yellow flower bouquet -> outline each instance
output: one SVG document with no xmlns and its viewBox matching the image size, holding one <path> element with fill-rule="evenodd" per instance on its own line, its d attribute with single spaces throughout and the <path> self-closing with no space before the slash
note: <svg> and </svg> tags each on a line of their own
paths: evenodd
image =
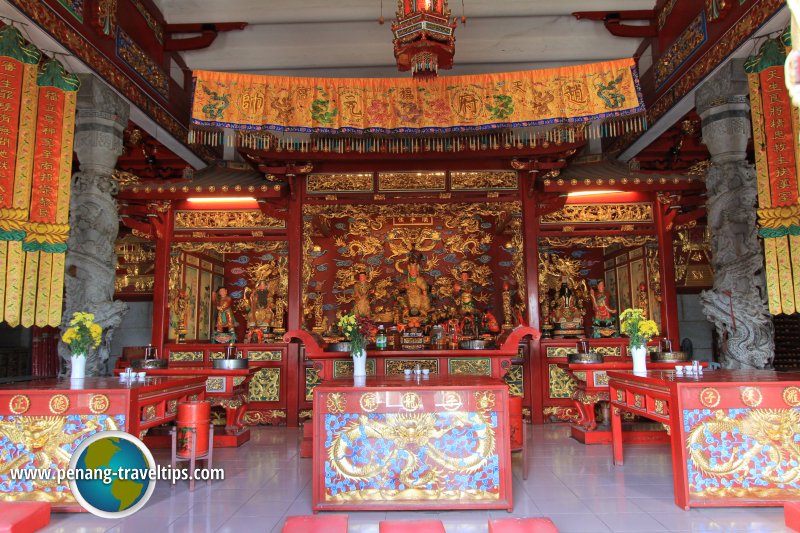
<svg viewBox="0 0 800 533">
<path fill-rule="evenodd" d="M 358 355 L 362 349 L 365 349 L 371 337 L 374 326 L 370 320 L 365 317 L 357 316 L 351 312 L 341 317 L 338 323 L 338 327 L 351 344 L 351 352 Z"/>
<path fill-rule="evenodd" d="M 621 323 L 621 332 L 630 338 L 630 344 L 631 348 L 639 346 L 644 347 L 651 338 L 659 334 L 658 325 L 652 320 L 646 319 L 642 310 L 638 308 L 627 308 L 619 316 Z"/>
<path fill-rule="evenodd" d="M 73 355 L 87 355 L 88 351 L 98 347 L 101 341 L 102 329 L 100 325 L 94 322 L 94 316 L 92 313 L 80 312 L 75 312 L 68 327 L 62 336 L 63 342 L 68 345 Z"/>
</svg>

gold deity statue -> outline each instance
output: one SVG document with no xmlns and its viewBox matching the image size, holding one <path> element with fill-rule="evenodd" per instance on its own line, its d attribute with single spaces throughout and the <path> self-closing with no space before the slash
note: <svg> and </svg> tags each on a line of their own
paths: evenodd
<svg viewBox="0 0 800 533">
<path fill-rule="evenodd" d="M 359 270 L 356 275 L 357 277 L 353 287 L 354 308 L 353 310 L 355 315 L 369 318 L 371 315 L 370 298 L 372 291 L 371 285 L 367 279 L 367 275 L 365 271 Z"/>
<path fill-rule="evenodd" d="M 419 255 L 412 252 L 409 256 L 405 278 L 401 283 L 401 287 L 405 290 L 406 297 L 403 303 L 404 309 L 404 318 L 411 317 L 415 317 L 426 318 L 430 310 L 430 301 L 429 286 L 420 272 L 420 259 Z"/>
<path fill-rule="evenodd" d="M 248 325 L 260 328 L 272 327 L 274 317 L 274 293 L 269 289 L 271 288 L 267 281 L 262 279 L 257 282 L 255 290 L 250 291 L 246 296 L 249 300 L 250 310 L 248 314 Z"/>
</svg>

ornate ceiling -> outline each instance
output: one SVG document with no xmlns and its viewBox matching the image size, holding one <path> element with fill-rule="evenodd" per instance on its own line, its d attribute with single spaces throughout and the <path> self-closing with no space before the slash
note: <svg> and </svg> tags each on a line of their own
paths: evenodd
<svg viewBox="0 0 800 533">
<path fill-rule="evenodd" d="M 301 2 L 294 0 L 154 0 L 169 23 L 214 22 L 249 22 L 245 30 L 221 33 L 210 48 L 182 54 L 190 68 L 295 76 L 374 77 L 407 76 L 398 72 L 392 46 L 391 22 L 395 19 L 396 1 L 383 0 L 384 25 L 378 23 L 381 13 L 380 0 L 308 0 Z M 528 0 L 488 1 L 464 0 L 467 23 L 456 27 L 456 48 L 453 75 L 537 69 L 631 57 L 642 39 L 614 37 L 599 23 L 577 20 L 570 13 L 583 10 L 633 10 L 654 8 L 655 0 L 574 0 L 566 2 L 555 0 Z M 454 0 L 450 2 L 451 14 L 459 19 L 462 15 L 461 2 Z"/>
</svg>

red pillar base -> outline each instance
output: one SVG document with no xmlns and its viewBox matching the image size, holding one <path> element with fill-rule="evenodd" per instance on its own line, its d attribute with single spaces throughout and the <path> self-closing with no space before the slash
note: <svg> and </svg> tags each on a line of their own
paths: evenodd
<svg viewBox="0 0 800 533">
<path fill-rule="evenodd" d="M 313 426 L 310 420 L 303 424 L 303 435 L 302 440 L 300 446 L 299 456 L 302 458 L 312 458 L 313 442 Z"/>
</svg>

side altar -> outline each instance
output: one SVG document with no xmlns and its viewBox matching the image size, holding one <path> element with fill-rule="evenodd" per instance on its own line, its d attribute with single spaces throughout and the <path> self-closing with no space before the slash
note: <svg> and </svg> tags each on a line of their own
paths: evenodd
<svg viewBox="0 0 800 533">
<path fill-rule="evenodd" d="M 244 418 L 249 406 L 249 385 L 258 368 L 224 369 L 172 366 L 165 369 L 147 369 L 147 375 L 155 377 L 170 376 L 179 376 L 202 377 L 206 378 L 205 385 L 206 396 L 213 407 L 219 406 L 224 410 L 225 416 L 224 427 L 215 426 L 214 447 L 238 447 L 250 440 L 250 429 L 244 424 Z M 158 438 L 151 435 L 148 439 L 148 445 L 150 440 Z M 114 372 L 119 375 L 120 370 Z"/>
<path fill-rule="evenodd" d="M 611 400 L 612 450 L 615 465 L 623 465 L 623 446 L 621 416 L 626 411 L 664 424 L 671 438 L 675 504 L 682 508 L 713 506 L 780 506 L 786 501 L 800 501 L 800 472 L 797 436 L 800 431 L 800 373 L 790 372 L 729 370 L 706 371 L 702 375 L 676 376 L 675 371 L 650 370 L 641 374 L 624 371 L 609 371 L 608 382 Z"/>
<path fill-rule="evenodd" d="M 8 453 L 0 463 L 0 501 L 49 501 L 55 510 L 78 511 L 83 510 L 73 497 L 66 480 L 60 486 L 56 481 L 34 480 L 12 480 L 11 470 L 51 468 L 54 472 L 68 468 L 72 454 L 82 440 L 99 431 L 120 429 L 142 439 L 149 429 L 176 420 L 178 402 L 205 398 L 205 378 L 200 376 L 180 377 L 149 377 L 142 381 L 123 381 L 108 377 L 86 378 L 81 386 L 73 386 L 69 380 L 48 379 L 0 385 L 0 448 Z"/>
</svg>

